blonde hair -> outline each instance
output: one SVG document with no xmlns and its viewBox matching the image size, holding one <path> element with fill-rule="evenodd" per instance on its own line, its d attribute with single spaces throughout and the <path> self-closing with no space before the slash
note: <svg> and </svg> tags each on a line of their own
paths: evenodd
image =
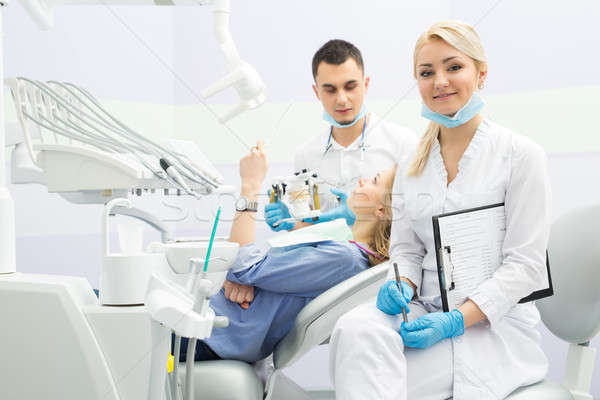
<svg viewBox="0 0 600 400">
<path fill-rule="evenodd" d="M 368 245 L 370 248 L 377 256 L 368 254 L 368 258 L 371 266 L 377 265 L 385 261 L 389 260 L 389 249 L 391 236 L 392 214 L 392 191 L 395 172 L 397 171 L 396 167 L 384 194 L 384 215 L 378 219 L 373 231 L 372 239 Z"/>
<path fill-rule="evenodd" d="M 441 40 L 463 53 L 472 59 L 478 71 L 487 70 L 487 63 L 485 53 L 479 36 L 471 26 L 461 21 L 440 21 L 431 26 L 427 31 L 421 34 L 416 43 L 413 56 L 413 71 L 415 79 L 417 79 L 417 57 L 422 47 L 432 41 Z M 420 175 L 424 168 L 433 144 L 440 132 L 440 124 L 431 121 L 429 124 L 418 146 L 413 160 L 407 172 L 408 176 L 416 176 Z"/>
</svg>

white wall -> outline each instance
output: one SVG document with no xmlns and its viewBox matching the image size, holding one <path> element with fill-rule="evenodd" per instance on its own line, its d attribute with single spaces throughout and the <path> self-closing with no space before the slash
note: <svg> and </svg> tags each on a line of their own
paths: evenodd
<svg viewBox="0 0 600 400">
<path fill-rule="evenodd" d="M 274 0 L 232 1 L 231 30 L 242 56 L 256 66 L 266 81 L 271 101 L 312 100 L 310 61 L 315 50 L 328 39 L 336 37 L 353 41 L 363 51 L 367 74 L 372 77 L 371 97 L 378 99 L 396 99 L 412 86 L 412 48 L 419 33 L 432 22 L 444 18 L 458 18 L 477 25 L 488 55 L 490 70 L 486 91 L 491 94 L 600 84 L 600 77 L 584 66 L 597 64 L 600 58 L 596 49 L 600 38 L 588 32 L 600 15 L 600 3 L 592 0 L 573 0 L 568 3 L 537 0 L 522 2 L 514 0 L 437 0 L 426 2 L 401 2 L 352 0 L 285 2 Z M 183 87 L 188 86 L 196 93 L 223 74 L 224 62 L 212 35 L 212 17 L 209 7 L 85 6 L 57 7 L 55 28 L 46 32 L 39 31 L 17 1 L 4 8 L 5 64 L 7 76 L 22 75 L 43 79 L 48 78 L 73 80 L 87 87 L 102 98 L 167 103 L 197 104 L 199 100 Z M 211 99 L 211 103 L 222 103 L 232 96 Z"/>
<path fill-rule="evenodd" d="M 372 109 L 392 120 L 420 130 L 424 122 L 418 118 L 417 95 L 412 77 L 412 47 L 417 36 L 427 25 L 441 18 L 459 18 L 476 25 L 487 50 L 490 67 L 489 79 L 484 92 L 492 115 L 500 122 L 536 139 L 550 154 L 550 170 L 554 194 L 554 218 L 577 206 L 600 201 L 600 189 L 595 185 L 600 169 L 600 133 L 595 119 L 600 75 L 595 73 L 599 60 L 600 35 L 588 33 L 600 18 L 600 3 L 592 0 L 575 0 L 570 2 L 465 0 L 413 2 L 338 0 L 325 2 L 317 0 L 302 1 L 255 0 L 234 2 L 230 28 L 243 58 L 253 64 L 263 76 L 270 94 L 268 105 L 231 122 L 229 128 L 242 137 L 240 141 L 219 125 L 197 96 L 200 90 L 224 74 L 224 62 L 213 37 L 211 9 L 200 7 L 61 7 L 56 10 L 56 28 L 41 33 L 15 1 L 4 10 L 5 75 L 70 81 L 83 85 L 100 98 L 105 99 L 116 113 L 153 138 L 176 137 L 196 139 L 233 184 L 237 183 L 236 159 L 247 150 L 245 144 L 260 138 L 270 139 L 274 174 L 288 171 L 292 147 L 323 128 L 319 104 L 314 101 L 310 65 L 312 54 L 324 42 L 333 37 L 351 40 L 363 51 L 367 73 L 372 79 L 368 100 Z M 100 206 L 72 206 L 39 186 L 9 186 L 16 202 L 18 270 L 86 276 L 93 285 L 98 285 Z M 312 388 L 328 386 L 325 346 L 314 351 L 288 371 L 301 383 Z M 194 207 L 205 221 L 197 223 L 191 218 L 181 225 L 180 234 L 207 234 L 214 204 L 210 199 L 194 205 L 186 199 L 167 199 Z M 550 377 L 560 381 L 566 346 L 543 329 L 545 350 L 551 361 Z M 208 100 L 208 106 L 220 113 L 236 99 L 228 92 Z M 136 200 L 144 207 L 158 211 L 164 209 L 156 197 Z M 593 394 L 600 398 L 600 367 L 595 370 Z M 264 237 L 269 231 L 263 226 L 259 236 Z M 227 233 L 227 224 L 221 225 L 221 233 Z M 290 112 L 278 122 L 291 103 Z"/>
<path fill-rule="evenodd" d="M 55 26 L 49 31 L 40 31 L 17 0 L 3 8 L 5 50 L 4 55 L 5 73 L 6 77 L 22 76 L 43 80 L 55 79 L 76 82 L 101 98 L 169 104 L 173 103 L 174 93 L 172 76 L 164 65 L 158 62 L 158 57 L 169 66 L 173 64 L 174 39 L 173 9 L 168 7 L 88 6 L 57 7 L 55 14 Z"/>
<path fill-rule="evenodd" d="M 371 97 L 378 99 L 396 99 L 413 85 L 412 72 L 412 50 L 417 37 L 428 25 L 440 19 L 460 19 L 475 24 L 485 46 L 490 65 L 486 92 L 492 94 L 599 84 L 600 78 L 582 65 L 596 65 L 600 60 L 600 54 L 592 50 L 598 46 L 599 36 L 589 32 L 589 28 L 595 26 L 600 15 L 600 3 L 590 0 L 559 1 L 475 0 L 435 0 L 424 2 L 373 0 L 300 1 L 254 0 L 250 1 L 232 1 L 231 30 L 242 56 L 250 61 L 263 75 L 267 84 L 271 101 L 312 100 L 311 58 L 317 48 L 330 38 L 340 38 L 352 41 L 363 51 L 368 76 L 372 76 Z M 213 41 L 198 39 L 210 37 L 212 26 L 210 16 L 202 9 L 179 9 L 174 10 L 175 62 L 175 68 L 192 87 L 203 87 L 222 74 L 222 56 L 208 61 L 206 56 L 217 50 Z M 189 104 L 197 102 L 177 87 L 176 102 Z M 417 97 L 414 90 L 410 96 Z"/>
</svg>

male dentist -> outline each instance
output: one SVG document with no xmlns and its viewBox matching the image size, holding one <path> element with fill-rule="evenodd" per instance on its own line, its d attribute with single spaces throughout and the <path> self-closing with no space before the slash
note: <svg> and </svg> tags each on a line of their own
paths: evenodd
<svg viewBox="0 0 600 400">
<path fill-rule="evenodd" d="M 346 195 L 354 189 L 361 177 L 375 177 L 377 173 L 398 164 L 397 174 L 403 172 L 400 168 L 410 160 L 417 143 L 417 137 L 411 130 L 383 120 L 366 109 L 364 98 L 369 86 L 370 78 L 365 76 L 363 59 L 360 50 L 345 40 L 329 40 L 315 54 L 312 59 L 313 91 L 324 107 L 323 118 L 330 126 L 298 149 L 295 155 L 294 171 L 312 170 L 318 173 L 320 203 L 322 213 L 317 222 L 325 222 L 344 217 L 349 225 L 353 225 L 355 216 L 345 203 Z M 265 205 L 265 220 L 273 231 L 289 230 L 300 227 L 304 223 L 280 222 L 291 217 L 286 205 L 279 201 Z M 253 288 L 225 281 L 224 287 L 227 298 L 240 304 L 242 308 L 248 308 L 253 298 Z"/>
</svg>

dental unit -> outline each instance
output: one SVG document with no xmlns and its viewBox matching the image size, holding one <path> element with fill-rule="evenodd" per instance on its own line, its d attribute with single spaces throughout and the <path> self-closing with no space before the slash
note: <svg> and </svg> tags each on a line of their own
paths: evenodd
<svg viewBox="0 0 600 400">
<path fill-rule="evenodd" d="M 38 183 L 74 204 L 104 204 L 99 297 L 94 294 L 87 280 L 77 277 L 20 273 L 16 269 L 14 205 L 5 183 L 5 153 L 4 112 L 0 117 L 0 304 L 0 314 L 4 328 L 0 334 L 0 352 L 4 360 L 11 360 L 10 369 L 1 373 L 2 398 L 185 400 L 194 398 L 193 353 L 189 365 L 184 389 L 178 377 L 178 363 L 169 354 L 172 331 L 179 338 L 203 339 L 210 336 L 212 329 L 226 327 L 228 318 L 216 316 L 208 298 L 222 287 L 228 269 L 237 255 L 239 244 L 218 239 L 204 240 L 178 241 L 169 227 L 155 215 L 135 207 L 129 197 L 146 193 L 181 193 L 198 198 L 212 194 L 233 193 L 236 188 L 225 185 L 221 175 L 193 142 L 173 140 L 163 144 L 152 141 L 117 118 L 85 89 L 72 83 L 53 81 L 45 82 L 19 77 L 5 80 L 14 101 L 21 139 L 9 141 L 14 146 L 11 156 L 11 179 L 14 184 Z M 212 5 L 214 9 L 215 33 L 227 61 L 228 75 L 204 91 L 206 97 L 232 86 L 240 96 L 240 104 L 220 119 L 222 123 L 247 110 L 258 106 L 265 101 L 265 87 L 258 73 L 240 57 L 229 32 L 229 0 L 201 1 L 176 0 L 169 5 Z M 109 242 L 109 220 L 117 214 L 143 221 L 161 233 L 161 241 L 150 244 L 146 250 L 113 252 Z M 89 0 L 53 2 L 22 0 L 23 6 L 43 29 L 52 27 L 54 5 L 93 4 Z M 44 362 L 39 362 L 41 354 L 48 359 L 57 361 L 50 375 Z M 110 4 L 157 4 L 150 1 L 125 1 Z M 52 346 L 40 347 L 45 338 L 52 338 Z M 0 109 L 4 108 L 4 91 L 0 91 Z M 0 80 L 4 76 L 0 61 Z"/>
</svg>

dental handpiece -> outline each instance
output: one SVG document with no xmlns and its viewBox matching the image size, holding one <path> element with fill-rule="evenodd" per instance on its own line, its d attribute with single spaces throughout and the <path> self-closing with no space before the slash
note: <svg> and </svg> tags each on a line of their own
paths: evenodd
<svg viewBox="0 0 600 400">
<path fill-rule="evenodd" d="M 190 188 L 184 180 L 179 172 L 171 163 L 164 158 L 161 158 L 159 161 L 161 168 L 178 184 L 183 188 L 186 193 L 191 195 L 195 197 L 198 197 L 197 193 Z"/>
</svg>

